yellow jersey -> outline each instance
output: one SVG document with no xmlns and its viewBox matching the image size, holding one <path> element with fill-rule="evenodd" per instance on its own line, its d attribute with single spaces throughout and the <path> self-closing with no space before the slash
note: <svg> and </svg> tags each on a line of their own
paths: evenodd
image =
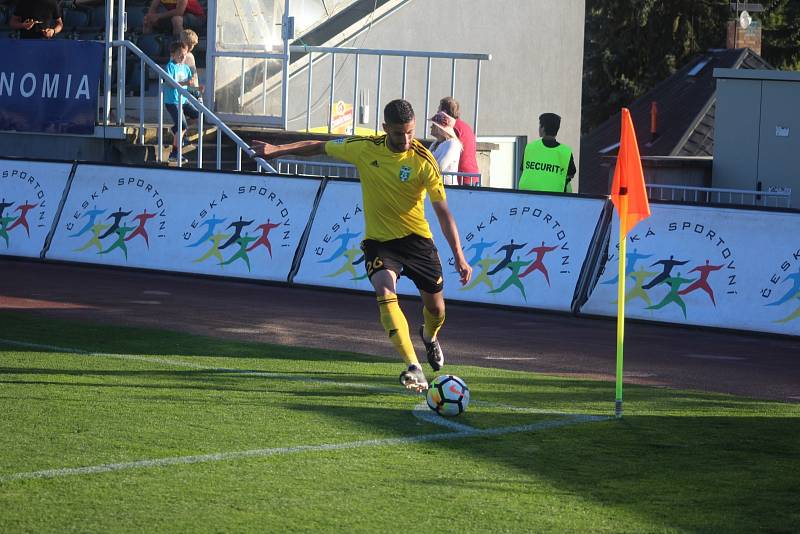
<svg viewBox="0 0 800 534">
<path fill-rule="evenodd" d="M 365 223 L 365 238 L 386 241 L 415 234 L 428 238 L 433 237 L 424 213 L 424 200 L 427 192 L 433 202 L 445 200 L 444 186 L 437 162 L 429 150 L 416 140 L 412 140 L 411 149 L 401 153 L 392 152 L 386 145 L 386 135 L 367 137 L 355 137 L 333 140 L 326 143 L 325 150 L 328 155 L 354 164 L 358 170 L 361 182 Z"/>
</svg>

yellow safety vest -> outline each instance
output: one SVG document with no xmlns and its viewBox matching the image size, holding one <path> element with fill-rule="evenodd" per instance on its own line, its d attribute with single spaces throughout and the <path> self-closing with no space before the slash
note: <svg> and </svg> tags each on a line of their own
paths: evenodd
<svg viewBox="0 0 800 534">
<path fill-rule="evenodd" d="M 562 144 L 556 147 L 550 148 L 544 145 L 541 139 L 527 144 L 524 154 L 523 170 L 519 184 L 519 189 L 524 190 L 555 192 L 572 192 L 571 185 L 566 181 L 567 173 L 572 152 L 569 146 Z"/>
</svg>

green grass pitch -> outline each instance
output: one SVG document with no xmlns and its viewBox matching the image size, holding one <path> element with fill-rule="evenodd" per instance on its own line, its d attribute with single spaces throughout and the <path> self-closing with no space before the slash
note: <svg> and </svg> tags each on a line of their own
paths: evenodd
<svg viewBox="0 0 800 534">
<path fill-rule="evenodd" d="M 796 532 L 800 527 L 800 405 L 713 394 L 625 385 L 625 418 L 613 419 L 614 384 L 452 364 L 445 371 L 465 378 L 474 400 L 465 414 L 446 421 L 421 406 L 425 398 L 404 392 L 397 382 L 401 363 L 374 356 L 222 340 L 168 332 L 49 320 L 32 314 L 4 312 L 0 322 L 0 532 L 542 532 Z"/>
</svg>

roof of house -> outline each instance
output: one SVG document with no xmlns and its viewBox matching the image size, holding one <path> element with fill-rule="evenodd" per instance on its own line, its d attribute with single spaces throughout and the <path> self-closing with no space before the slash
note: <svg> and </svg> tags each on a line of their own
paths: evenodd
<svg viewBox="0 0 800 534">
<path fill-rule="evenodd" d="M 636 129 L 641 156 L 713 156 L 716 80 L 713 75 L 714 68 L 759 69 L 773 69 L 766 61 L 750 49 L 713 49 L 694 57 L 675 73 L 628 106 Z M 620 112 L 581 138 L 579 174 L 580 193 L 606 195 L 609 191 L 609 161 L 607 157 L 616 155 L 620 136 Z M 650 132 L 652 101 L 657 103 L 657 136 L 652 136 Z"/>
</svg>

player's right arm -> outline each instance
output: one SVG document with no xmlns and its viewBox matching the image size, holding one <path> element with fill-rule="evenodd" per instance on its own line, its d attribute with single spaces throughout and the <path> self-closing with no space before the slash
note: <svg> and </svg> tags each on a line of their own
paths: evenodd
<svg viewBox="0 0 800 534">
<path fill-rule="evenodd" d="M 287 155 L 306 156 L 312 156 L 325 154 L 325 141 L 315 140 L 300 141 L 283 145 L 274 145 L 254 139 L 251 146 L 255 152 L 255 155 L 267 159 L 271 159 Z"/>
<path fill-rule="evenodd" d="M 253 139 L 252 146 L 256 155 L 268 159 L 279 157 L 286 155 L 305 156 L 327 155 L 334 158 L 355 164 L 361 152 L 366 145 L 363 141 L 364 138 L 355 137 L 346 139 L 338 139 L 329 141 L 313 140 L 301 141 L 284 145 L 274 145 Z"/>
</svg>

